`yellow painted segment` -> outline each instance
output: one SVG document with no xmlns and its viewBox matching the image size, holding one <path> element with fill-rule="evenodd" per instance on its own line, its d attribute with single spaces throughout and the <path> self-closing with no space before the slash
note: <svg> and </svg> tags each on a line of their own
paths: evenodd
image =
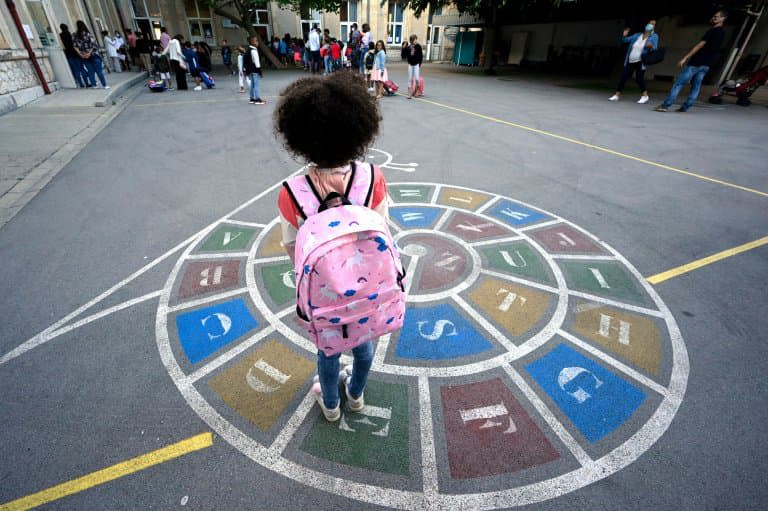
<svg viewBox="0 0 768 511">
<path fill-rule="evenodd" d="M 728 249 L 709 256 L 646 278 L 652 284 L 656 284 L 721 260 L 752 249 L 768 244 L 768 236 L 750 242 L 730 249 Z"/>
<path fill-rule="evenodd" d="M 280 224 L 276 224 L 267 235 L 262 243 L 258 253 L 258 257 L 270 257 L 287 255 L 282 245 L 282 236 Z"/>
<path fill-rule="evenodd" d="M 437 102 L 421 98 L 414 98 L 419 101 L 487 120 L 509 126 L 572 143 L 592 149 L 656 167 L 732 188 L 766 197 L 768 197 L 768 192 L 765 192 L 733 183 L 688 171 L 667 165 L 623 153 L 568 137 L 516 123 L 496 118 Z"/>
<path fill-rule="evenodd" d="M 52 487 L 34 494 L 0 505 L 0 511 L 10 511 L 27 510 L 62 498 L 139 471 L 201 449 L 209 447 L 214 443 L 212 433 L 206 432 L 171 445 L 128 460 L 70 481 Z"/>
</svg>

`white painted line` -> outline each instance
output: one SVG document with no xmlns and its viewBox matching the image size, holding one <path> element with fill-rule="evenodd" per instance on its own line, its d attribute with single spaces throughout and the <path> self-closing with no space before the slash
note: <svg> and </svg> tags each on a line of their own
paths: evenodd
<svg viewBox="0 0 768 511">
<path fill-rule="evenodd" d="M 231 258 L 235 259 L 240 258 L 244 258 L 248 257 L 249 253 L 247 252 L 230 252 L 228 253 L 205 253 L 191 254 L 186 257 L 187 260 L 196 260 L 219 259 L 224 259 Z"/>
<path fill-rule="evenodd" d="M 474 248 L 493 245 L 510 242 L 518 241 L 526 239 L 522 236 L 514 236 L 508 237 L 500 238 L 485 240 L 469 243 L 469 247 L 470 246 Z"/>
<path fill-rule="evenodd" d="M 617 259 L 613 256 L 609 255 L 602 255 L 562 254 L 553 254 L 552 257 L 557 260 L 588 260 L 601 261 L 614 261 Z"/>
<path fill-rule="evenodd" d="M 390 228 L 390 231 L 392 231 L 396 233 L 401 231 L 401 229 L 391 218 L 387 220 L 387 222 Z"/>
<path fill-rule="evenodd" d="M 669 393 L 666 388 L 609 355 L 562 329 L 558 333 L 558 334 L 580 348 L 612 366 L 621 372 L 664 397 Z"/>
<path fill-rule="evenodd" d="M 522 227 L 517 229 L 518 231 L 523 232 L 534 230 L 541 228 L 547 227 L 558 224 L 563 223 L 563 220 L 559 218 L 555 218 L 555 219 L 542 222 L 535 224 Z"/>
<path fill-rule="evenodd" d="M 555 294 L 561 293 L 558 289 L 548 285 L 528 280 L 518 277 L 490 270 L 483 269 L 480 273 L 484 275 L 519 284 L 540 290 Z"/>
<path fill-rule="evenodd" d="M 429 378 L 421 376 L 418 381 L 420 425 L 423 491 L 427 500 L 438 494 L 438 475 L 434 436 L 430 390 L 429 385 Z"/>
<path fill-rule="evenodd" d="M 195 371 L 188 376 L 185 383 L 192 384 L 224 365 L 262 340 L 275 332 L 275 328 L 271 324 L 253 335 L 249 338 L 221 355 L 204 366 Z"/>
<path fill-rule="evenodd" d="M 518 346 L 516 345 L 495 327 L 482 315 L 469 304 L 459 295 L 456 294 L 452 296 L 453 301 L 461 308 L 475 321 L 485 330 L 511 354 L 515 358 L 518 356 L 519 350 Z"/>
<path fill-rule="evenodd" d="M 159 290 L 127 301 L 86 317 L 51 333 L 46 336 L 46 340 L 50 340 L 73 330 L 114 313 L 151 299 L 158 297 L 162 294 L 162 290 Z"/>
<path fill-rule="evenodd" d="M 440 231 L 445 224 L 447 222 L 451 215 L 451 211 L 446 209 L 441 216 L 437 223 L 434 225 L 433 230 L 438 231 Z"/>
<path fill-rule="evenodd" d="M 290 261 L 290 257 L 287 255 L 283 256 L 277 256 L 273 257 L 261 258 L 254 259 L 248 262 L 248 265 L 253 265 L 266 264 L 276 262 L 281 262 Z"/>
<path fill-rule="evenodd" d="M 242 287 L 206 297 L 201 298 L 194 300 L 177 304 L 173 306 L 169 306 L 167 310 L 170 313 L 188 309 L 220 300 L 247 293 L 248 291 L 247 287 Z"/>
<path fill-rule="evenodd" d="M 652 316 L 663 318 L 664 314 L 662 312 L 614 300 L 574 290 L 569 290 L 569 295 L 612 306 L 618 308 Z"/>
<path fill-rule="evenodd" d="M 281 455 L 289 443 L 316 403 L 316 399 L 313 393 L 310 389 L 279 434 L 269 448 L 272 453 L 277 456 Z"/>
<path fill-rule="evenodd" d="M 372 368 L 374 371 L 378 371 L 384 364 L 384 362 L 388 348 L 389 343 L 391 339 L 391 334 L 386 334 L 379 338 L 377 343 L 373 361 Z"/>
<path fill-rule="evenodd" d="M 554 414 L 543 401 L 528 384 L 525 380 L 511 365 L 508 364 L 503 366 L 504 371 L 508 374 L 515 384 L 523 393 L 536 409 L 539 414 L 547 423 L 560 440 L 568 449 L 579 463 L 583 466 L 587 466 L 593 462 L 591 458 L 565 427 L 559 421 Z"/>
<path fill-rule="evenodd" d="M 230 224 L 255 228 L 260 229 L 265 227 L 265 224 L 236 220 L 230 218 L 226 220 L 226 224 Z"/>
<path fill-rule="evenodd" d="M 436 206 L 442 187 L 443 186 L 439 184 L 435 186 L 433 193 L 433 195 L 429 203 Z M 434 228 L 437 230 L 437 227 Z"/>
<path fill-rule="evenodd" d="M 499 201 L 503 198 L 499 195 L 495 195 L 494 197 L 474 212 L 478 214 L 482 214 L 489 209 Z M 455 186 L 455 188 L 469 190 L 471 189 Z M 478 190 L 470 190 L 472 191 L 476 191 Z M 486 192 L 480 192 L 483 193 L 488 193 Z"/>
</svg>

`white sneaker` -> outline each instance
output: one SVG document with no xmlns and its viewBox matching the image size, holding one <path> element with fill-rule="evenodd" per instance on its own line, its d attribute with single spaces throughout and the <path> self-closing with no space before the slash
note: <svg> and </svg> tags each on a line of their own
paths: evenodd
<svg viewBox="0 0 768 511">
<path fill-rule="evenodd" d="M 618 101 L 620 98 L 620 96 L 616 94 L 613 94 L 609 99 L 609 101 Z"/>
<path fill-rule="evenodd" d="M 359 396 L 357 399 L 352 398 L 349 392 L 349 385 L 351 380 L 351 376 L 344 380 L 344 387 L 347 400 L 347 407 L 350 411 L 355 412 L 359 412 L 363 410 L 364 406 L 364 394 Z"/>
<path fill-rule="evenodd" d="M 324 405 L 320 383 L 318 382 L 313 384 L 311 391 L 314 395 L 317 402 L 321 409 L 323 414 L 327 421 L 334 422 L 340 419 L 341 415 L 340 405 L 338 405 L 333 409 L 329 409 Z"/>
<path fill-rule="evenodd" d="M 649 96 L 641 96 L 641 98 L 636 102 L 639 104 L 644 104 L 648 102 L 649 100 Z"/>
<path fill-rule="evenodd" d="M 110 86 L 106 85 L 102 88 L 106 89 L 110 89 Z"/>
<path fill-rule="evenodd" d="M 193 90 L 197 91 L 201 91 L 202 90 L 202 86 L 197 86 L 193 88 L 195 89 Z"/>
</svg>

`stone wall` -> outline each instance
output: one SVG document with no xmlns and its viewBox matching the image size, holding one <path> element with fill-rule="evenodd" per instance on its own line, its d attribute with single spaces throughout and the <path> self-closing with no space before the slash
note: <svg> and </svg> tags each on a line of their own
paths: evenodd
<svg viewBox="0 0 768 511">
<path fill-rule="evenodd" d="M 26 50 L 10 49 L 0 50 L 0 114 L 13 110 L 44 95 L 43 89 L 38 79 L 31 61 L 29 59 Z M 53 74 L 46 54 L 41 50 L 36 50 L 36 56 L 51 89 L 55 89 Z"/>
</svg>

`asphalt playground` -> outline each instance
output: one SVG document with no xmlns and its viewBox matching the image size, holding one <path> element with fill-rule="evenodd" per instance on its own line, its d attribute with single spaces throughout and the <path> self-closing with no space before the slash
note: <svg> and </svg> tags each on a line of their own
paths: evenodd
<svg viewBox="0 0 768 511">
<path fill-rule="evenodd" d="M 641 106 L 629 98 L 609 104 L 606 94 L 521 75 L 493 77 L 427 66 L 424 98 L 386 97 L 381 102 L 382 130 L 365 160 L 381 165 L 391 187 L 392 229 L 410 271 L 409 307 L 403 332 L 380 340 L 363 411 L 329 426 L 307 394 L 315 369 L 311 347 L 291 313 L 293 274 L 278 245 L 275 198 L 281 181 L 302 168 L 272 136 L 272 112 L 282 89 L 302 72 L 266 72 L 261 87 L 267 106 L 250 106 L 232 78 L 221 75 L 214 90 L 152 94 L 138 86 L 124 110 L 0 230 L 0 482 L 0 509 L 448 509 L 764 509 L 766 496 L 767 368 L 768 187 L 765 107 L 698 104 L 686 114 L 652 112 L 662 95 Z M 403 85 L 406 71 L 398 63 L 390 74 Z"/>
</svg>

